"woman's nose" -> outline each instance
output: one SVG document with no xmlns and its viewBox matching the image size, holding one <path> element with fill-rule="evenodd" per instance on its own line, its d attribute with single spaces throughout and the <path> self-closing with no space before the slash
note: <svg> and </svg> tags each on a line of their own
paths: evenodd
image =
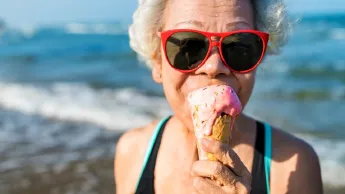
<svg viewBox="0 0 345 194">
<path fill-rule="evenodd" d="M 224 64 L 222 60 L 219 52 L 217 48 L 215 47 L 214 47 L 203 65 L 198 69 L 197 69 L 195 73 L 198 74 L 205 74 L 209 76 L 207 77 L 214 78 L 215 78 L 220 75 L 230 75 L 231 72 L 229 68 Z"/>
</svg>

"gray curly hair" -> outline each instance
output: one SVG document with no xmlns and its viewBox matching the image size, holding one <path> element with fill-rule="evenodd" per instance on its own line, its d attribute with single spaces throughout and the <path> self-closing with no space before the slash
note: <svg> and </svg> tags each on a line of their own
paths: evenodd
<svg viewBox="0 0 345 194">
<path fill-rule="evenodd" d="M 129 28 L 130 45 L 133 50 L 136 51 L 140 60 L 144 61 L 147 66 L 151 68 L 153 63 L 154 56 L 160 56 L 160 39 L 156 36 L 156 32 L 161 28 L 163 21 L 162 17 L 165 8 L 166 0 L 139 0 L 139 5 L 133 15 L 133 22 Z M 287 15 L 286 7 L 282 0 L 252 0 L 254 8 L 255 22 L 257 30 L 268 32 L 270 35 L 268 50 L 269 53 L 276 54 L 280 53 L 280 48 L 287 42 L 290 25 Z"/>
</svg>

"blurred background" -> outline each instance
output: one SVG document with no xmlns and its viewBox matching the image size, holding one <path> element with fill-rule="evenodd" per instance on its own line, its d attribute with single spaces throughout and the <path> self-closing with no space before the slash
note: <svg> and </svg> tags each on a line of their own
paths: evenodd
<svg viewBox="0 0 345 194">
<path fill-rule="evenodd" d="M 72 0 L 49 1 L 45 0 L 0 0 L 0 194 L 35 194 L 114 193 L 113 162 L 116 141 L 123 131 L 146 124 L 155 119 L 172 114 L 163 96 L 161 87 L 153 83 L 150 72 L 137 58 L 134 52 L 130 49 L 127 31 L 131 16 L 137 5 L 137 0 Z M 289 43 L 280 55 L 267 57 L 260 68 L 256 87 L 252 98 L 245 112 L 258 119 L 266 121 L 304 139 L 314 147 L 320 157 L 325 190 L 327 194 L 345 193 L 345 11 L 345 0 L 286 0 L 291 16 L 297 21 Z"/>
</svg>

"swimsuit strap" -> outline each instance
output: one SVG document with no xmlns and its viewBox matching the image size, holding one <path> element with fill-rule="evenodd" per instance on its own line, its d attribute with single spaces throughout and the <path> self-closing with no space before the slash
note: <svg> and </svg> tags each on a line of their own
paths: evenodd
<svg viewBox="0 0 345 194">
<path fill-rule="evenodd" d="M 142 192 L 140 190 L 144 189 L 147 185 L 147 180 L 150 180 L 150 183 L 153 182 L 153 176 L 155 164 L 156 159 L 158 151 L 160 145 L 160 141 L 166 124 L 168 120 L 169 120 L 171 116 L 167 116 L 159 122 L 154 130 L 149 142 L 144 159 L 144 164 L 143 162 L 142 168 L 139 179 L 136 186 L 136 191 L 140 193 Z"/>
<path fill-rule="evenodd" d="M 267 194 L 270 194 L 270 172 L 271 168 L 272 150 L 272 129 L 270 125 L 266 123 L 264 123 L 265 129 L 265 147 L 264 162 L 266 178 L 266 182 Z"/>
</svg>

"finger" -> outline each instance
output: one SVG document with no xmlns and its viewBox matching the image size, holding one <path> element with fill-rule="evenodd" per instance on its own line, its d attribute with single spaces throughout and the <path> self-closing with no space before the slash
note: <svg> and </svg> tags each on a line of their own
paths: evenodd
<svg viewBox="0 0 345 194">
<path fill-rule="evenodd" d="M 239 182 L 237 182 L 236 185 L 231 185 L 222 187 L 222 188 L 227 194 L 231 194 L 246 193 L 251 193 L 251 186 L 248 184 L 242 184 Z"/>
<path fill-rule="evenodd" d="M 214 154 L 215 157 L 220 161 L 231 168 L 235 174 L 244 178 L 248 178 L 248 180 L 251 176 L 248 170 L 239 157 L 229 146 L 218 141 L 211 139 L 204 138 L 202 141 L 202 145 L 205 150 L 206 151 Z"/>
<path fill-rule="evenodd" d="M 197 176 L 206 177 L 217 180 L 218 181 L 223 185 L 234 185 L 237 180 L 237 176 L 228 168 L 223 164 L 219 162 L 215 161 L 196 161 L 193 165 L 192 170 L 193 174 Z"/>
<path fill-rule="evenodd" d="M 195 177 L 193 180 L 193 185 L 196 190 L 199 194 L 218 194 L 222 193 L 222 191 L 221 187 L 217 186 L 215 183 L 208 179 L 200 177 Z"/>
</svg>

